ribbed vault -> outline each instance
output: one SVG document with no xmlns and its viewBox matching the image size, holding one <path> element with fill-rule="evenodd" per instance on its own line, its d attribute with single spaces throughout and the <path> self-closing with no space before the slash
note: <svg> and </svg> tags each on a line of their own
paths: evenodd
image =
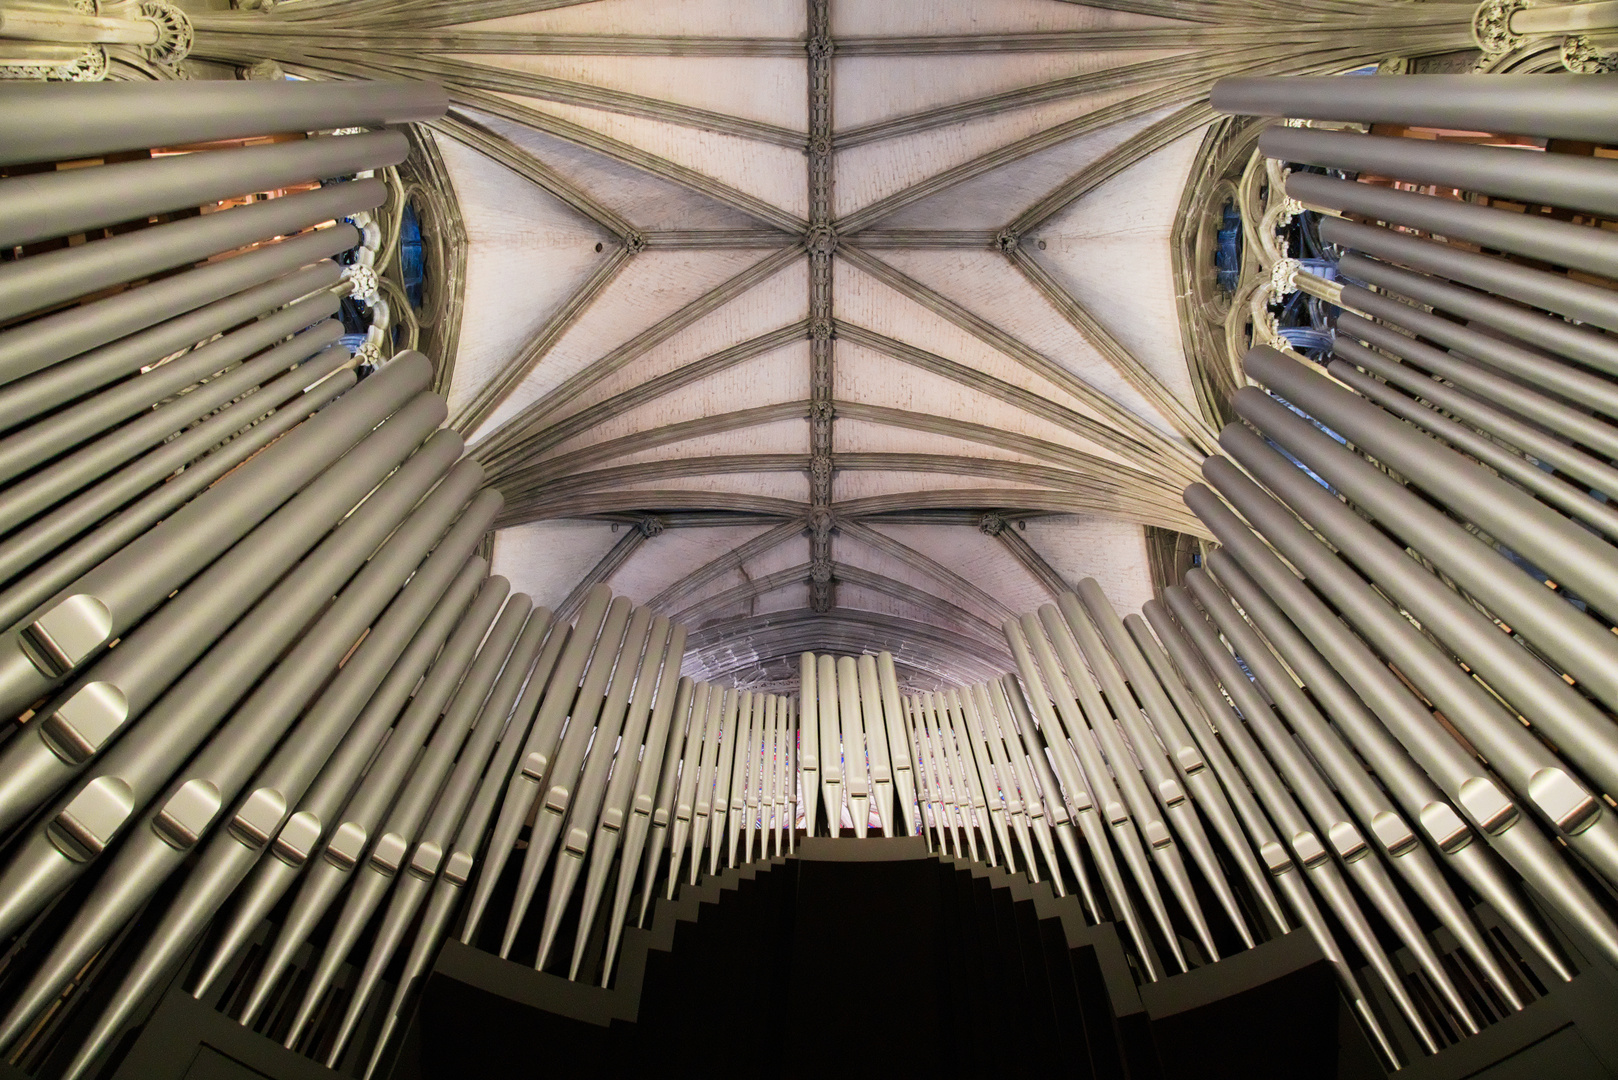
<svg viewBox="0 0 1618 1080">
<path fill-rule="evenodd" d="M 768 688 L 795 677 L 784 659 L 799 651 L 892 650 L 913 687 L 1008 670 L 1000 621 L 1079 577 L 1097 576 L 1119 609 L 1133 610 L 1152 593 L 1144 527 L 1202 534 L 1178 497 L 1214 437 L 1198 406 L 1177 320 L 1169 231 L 1210 113 L 1206 89 L 1223 74 L 1341 71 L 1418 44 L 1428 52 L 1466 45 L 1450 4 L 1008 0 L 946 5 L 885 0 L 601 0 L 305 1 L 285 11 L 197 18 L 197 55 L 246 63 L 271 58 L 294 76 L 434 78 L 449 87 L 452 113 L 433 130 L 469 234 L 464 317 L 448 391 L 452 417 L 507 499 L 495 548 L 495 568 L 542 603 L 570 608 L 599 581 L 691 626 L 690 673 Z"/>
</svg>

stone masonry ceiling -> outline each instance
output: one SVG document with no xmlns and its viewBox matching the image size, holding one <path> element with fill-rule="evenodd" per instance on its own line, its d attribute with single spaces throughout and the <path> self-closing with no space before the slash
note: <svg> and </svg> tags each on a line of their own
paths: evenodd
<svg viewBox="0 0 1618 1080">
<path fill-rule="evenodd" d="M 274 59 L 293 75 L 436 78 L 450 89 L 452 111 L 433 133 L 454 184 L 468 238 L 463 324 L 449 392 L 451 416 L 506 497 L 494 567 L 541 603 L 569 608 L 598 581 L 691 627 L 687 673 L 767 689 L 792 681 L 797 651 L 893 650 L 907 685 L 921 689 L 1010 669 L 999 622 L 1083 577 L 1096 577 L 1118 609 L 1134 610 L 1151 595 L 1145 527 L 1202 535 L 1180 500 L 1216 430 L 1199 409 L 1177 319 L 1170 235 L 1188 173 L 1211 116 L 1206 89 L 1223 73 L 1340 71 L 1386 54 L 1429 5 L 1102 0 L 1093 6 L 1052 0 L 627 0 L 436 3 L 419 0 L 314 0 L 264 14 L 198 20 L 199 53 Z"/>
</svg>

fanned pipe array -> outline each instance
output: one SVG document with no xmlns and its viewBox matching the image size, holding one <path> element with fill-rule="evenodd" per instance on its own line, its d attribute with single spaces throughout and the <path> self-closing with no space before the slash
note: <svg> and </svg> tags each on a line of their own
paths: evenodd
<svg viewBox="0 0 1618 1080">
<path fill-rule="evenodd" d="M 1067 895 L 1056 853 L 1059 844 L 1093 921 L 1097 911 L 1088 874 L 1079 855 L 1070 812 L 1022 690 L 1013 676 L 1004 679 L 941 692 L 924 692 L 903 697 L 899 717 L 911 764 L 910 786 L 916 804 L 905 807 L 906 820 L 922 832 L 931 850 L 1023 870 L 1033 882 L 1041 881 L 1041 856 L 1057 895 Z"/>
<path fill-rule="evenodd" d="M 1228 511 L 1188 495 L 1227 545 L 1139 614 L 1120 619 L 1095 580 L 1004 627 L 1019 671 L 998 684 L 917 695 L 906 703 L 921 813 L 928 841 L 961 857 L 994 862 L 996 841 L 1007 862 L 1039 880 L 1039 854 L 1059 893 L 1071 875 L 1092 919 L 1119 923 L 1143 979 L 1154 980 L 1220 959 L 1216 937 L 1246 945 L 1300 927 L 1315 940 L 1375 1044 L 1396 1065 L 1405 1039 L 1388 1031 L 1377 1000 L 1392 1004 L 1408 1034 L 1430 1053 L 1480 1027 L 1473 992 L 1457 984 L 1455 952 L 1463 955 L 1504 1010 L 1523 1008 L 1523 979 L 1443 871 L 1446 865 L 1558 974 L 1571 978 L 1569 963 L 1506 866 L 1484 848 L 1427 774 L 1348 683 L 1373 664 L 1388 684 L 1402 686 L 1384 663 L 1373 660 L 1345 680 L 1315 647 L 1333 636 L 1322 618 L 1293 625 L 1257 583 L 1284 574 L 1305 593 L 1293 573 Z M 1441 947 L 1428 929 L 1436 924 L 1452 943 Z M 1209 471 L 1235 470 L 1215 458 Z"/>
<path fill-rule="evenodd" d="M 1333 935 L 1346 932 L 1397 1017 L 1429 1052 L 1480 1027 L 1479 1003 L 1450 977 L 1470 967 L 1489 997 L 1513 1010 L 1533 995 L 1507 940 L 1551 978 L 1572 979 L 1580 952 L 1618 962 L 1618 930 L 1608 889 L 1618 883 L 1618 724 L 1618 549 L 1611 497 L 1618 494 L 1618 346 L 1607 331 L 1618 330 L 1618 241 L 1601 223 L 1617 210 L 1618 162 L 1558 150 L 1543 139 L 1612 140 L 1610 77 L 1462 79 L 1235 80 L 1214 91 L 1216 107 L 1329 122 L 1333 126 L 1273 126 L 1259 138 L 1260 152 L 1292 166 L 1285 192 L 1314 214 L 1336 281 L 1296 270 L 1301 288 L 1341 306 L 1329 355 L 1317 362 L 1259 345 L 1243 358 L 1248 384 L 1228 402 L 1235 417 L 1184 499 L 1218 541 L 1199 566 L 1143 609 L 1150 626 L 1129 626 L 1195 734 L 1213 739 L 1205 753 L 1286 902 L 1333 962 L 1367 1026 L 1398 1063 Z M 1546 150 L 1363 132 L 1372 123 L 1480 130 L 1548 146 Z M 1369 930 L 1372 912 L 1397 938 L 1406 972 Z M 1422 925 L 1446 930 L 1448 957 Z M 1105 665 L 1085 656 L 1105 691 Z M 1114 775 L 1136 771 L 1108 753 Z M 1036 676 L 1054 677 L 1035 649 Z M 1323 922 L 1311 894 L 1336 916 Z"/>
<path fill-rule="evenodd" d="M 472 892 L 460 939 L 473 943 L 487 918 L 501 957 L 534 949 L 534 967 L 545 968 L 552 959 L 564 916 L 577 892 L 581 908 L 567 968 L 570 978 L 578 977 L 592 929 L 605 918 L 612 938 L 603 964 L 602 985 L 608 984 L 619 937 L 633 897 L 634 870 L 645 858 L 649 883 L 660 859 L 667 813 L 659 801 L 661 780 L 673 781 L 665 762 L 678 760 L 690 714 L 694 683 L 680 677 L 686 629 L 597 585 L 586 596 L 570 635 L 547 652 L 552 686 L 531 703 L 526 737 L 513 752 L 515 766 L 508 780 L 483 795 L 485 828 L 492 824 L 487 858 Z M 516 875 L 515 896 L 498 914 L 490 906 L 507 864 Z M 609 907 L 606 890 L 616 858 L 621 868 Z M 535 903 L 539 884 L 548 870 L 550 886 L 542 906 Z M 517 842 L 525 826 L 530 830 L 519 860 Z M 518 941 L 524 930 L 537 930 L 537 946 L 530 936 Z"/>
<path fill-rule="evenodd" d="M 472 844 L 488 829 L 490 843 L 459 932 L 464 943 L 484 943 L 504 957 L 532 956 L 535 968 L 564 970 L 556 950 L 565 915 L 578 894 L 576 927 L 566 970 L 569 979 L 579 979 L 593 932 L 605 927 L 599 984 L 609 986 L 622 935 L 631 917 L 641 926 L 660 883 L 672 898 L 680 880 L 792 851 L 798 799 L 796 777 L 797 718 L 790 698 L 728 688 L 679 676 L 687 631 L 599 585 L 587 594 L 572 630 L 553 635 L 539 657 L 550 686 L 530 682 L 518 715 L 526 718 L 498 782 L 486 777 L 467 827 Z M 515 879 L 514 898 L 492 907 L 503 873 Z M 534 902 L 547 872 L 550 886 L 542 907 Z M 526 847 L 516 846 L 527 825 Z"/>
<path fill-rule="evenodd" d="M 375 172 L 405 159 L 407 139 L 382 125 L 441 115 L 444 93 L 426 84 L 175 84 L 0 88 L 0 242 L 18 254 L 0 267 L 0 709 L 20 722 L 0 750 L 0 933 L 29 964 L 11 964 L 0 1049 L 49 1045 L 66 1017 L 88 1034 L 60 1051 L 58 1076 L 85 1076 L 226 909 L 198 993 L 234 963 L 275 900 L 304 878 L 282 939 L 306 933 L 313 892 L 330 902 L 346 883 L 349 923 L 388 900 L 386 923 L 350 1001 L 355 1012 L 425 901 L 412 960 L 423 959 L 445 932 L 445 890 L 469 880 L 492 801 L 482 795 L 513 763 L 514 705 L 546 643 L 568 632 L 489 572 L 478 551 L 502 504 L 445 420 L 429 357 L 403 352 L 360 381 L 333 316 L 347 287 L 337 257 L 363 241 L 350 219 L 386 198 Z M 50 162 L 267 135 L 277 140 L 58 170 Z M 146 929 L 92 1000 L 74 991 L 138 918 Z M 344 923 L 326 945 L 312 997 L 355 943 Z M 339 1057 L 354 1027 L 345 1017 L 330 1056 Z M 302 131 L 364 127 L 372 132 L 304 137 Z"/>
<path fill-rule="evenodd" d="M 399 668 L 395 695 L 370 702 L 393 724 L 393 734 L 369 760 L 357 757 L 311 800 L 328 819 L 320 852 L 302 835 L 296 853 L 278 848 L 247 879 L 193 990 L 200 997 L 211 992 L 264 918 L 290 893 L 291 904 L 241 1000 L 239 1020 L 251 1024 L 270 1008 L 292 1006 L 290 1025 L 273 1029 L 292 1048 L 305 1043 L 345 960 L 355 967 L 336 1025 L 312 1047 L 333 1068 L 342 1062 L 390 963 L 403 953 L 403 969 L 371 1049 L 367 1073 L 375 1071 L 417 981 L 425 975 L 441 938 L 459 929 L 470 940 L 515 849 L 516 835 L 532 817 L 518 897 L 507 916 L 509 934 L 526 924 L 540 869 L 551 869 L 551 887 L 541 915 L 541 967 L 555 941 L 562 914 L 582 884 L 583 909 L 572 961 L 575 973 L 602 901 L 615 854 L 632 866 L 646 838 L 652 791 L 677 705 L 690 699 L 690 682 L 678 678 L 686 632 L 596 586 L 571 627 L 495 578 L 478 587 L 472 581 L 434 643 L 409 669 Z M 316 927 L 336 912 L 306 980 L 290 974 Z M 631 898 L 622 879 L 611 917 L 621 921 Z M 380 912 L 380 926 L 363 950 L 364 932 Z"/>
<path fill-rule="evenodd" d="M 1285 193 L 1309 209 L 1335 263 L 1335 281 L 1290 268 L 1309 293 L 1342 304 L 1331 355 L 1317 364 L 1261 346 L 1249 351 L 1220 446 L 1184 499 L 1218 541 L 1181 583 L 1121 621 L 1095 582 L 1005 626 L 1018 675 L 976 708 L 979 718 L 1008 705 L 999 740 L 980 741 L 966 693 L 923 694 L 909 701 L 921 808 L 932 840 L 972 859 L 1013 852 L 998 819 L 1038 805 L 1068 864 L 1039 849 L 1053 878 L 1072 874 L 1096 917 L 1118 921 L 1145 979 L 1219 959 L 1214 940 L 1235 933 L 1245 945 L 1297 925 L 1314 938 L 1388 1065 L 1440 1050 L 1532 1000 L 1534 978 L 1572 979 L 1580 954 L 1618 960 L 1610 887 L 1617 885 L 1618 699 L 1618 521 L 1609 504 L 1618 491 L 1618 303 L 1618 242 L 1601 223 L 1617 210 L 1618 165 L 1606 158 L 1311 127 L 1275 126 L 1260 136 L 1260 152 L 1293 164 Z M 1611 140 L 1610 79 L 1240 80 L 1215 91 L 1215 104 L 1327 121 L 1460 127 L 1515 136 Z M 1021 737 L 1028 777 L 998 769 L 993 749 L 1013 750 Z"/>
<path fill-rule="evenodd" d="M 797 778 L 800 738 L 798 716 L 793 699 L 686 680 L 680 690 L 664 749 L 661 776 L 647 774 L 642 795 L 638 788 L 637 805 L 649 808 L 649 838 L 645 844 L 637 925 L 643 924 L 654 892 L 663 851 L 669 852 L 664 891 L 672 900 L 683 873 L 695 885 L 706 863 L 707 873 L 793 852 L 800 790 Z M 621 876 L 619 900 L 609 932 L 607 964 L 612 962 L 635 874 Z"/>
</svg>

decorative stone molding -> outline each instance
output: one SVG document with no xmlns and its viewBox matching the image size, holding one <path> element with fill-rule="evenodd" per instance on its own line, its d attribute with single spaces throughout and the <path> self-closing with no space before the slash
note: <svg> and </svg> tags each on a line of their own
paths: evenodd
<svg viewBox="0 0 1618 1080">
<path fill-rule="evenodd" d="M 981 533 L 990 537 L 999 537 L 1007 527 L 1008 523 L 1002 515 L 991 513 L 986 513 L 979 518 L 978 527 Z"/>
<path fill-rule="evenodd" d="M 140 58 L 171 75 L 194 46 L 194 33 L 190 19 L 183 10 L 162 0 L 143 0 L 139 3 L 110 3 L 103 7 L 94 0 L 77 0 L 70 6 L 51 8 L 18 4 L 0 8 L 0 80 L 102 81 L 109 70 L 109 46 L 117 56 Z"/>
<path fill-rule="evenodd" d="M 806 247 L 811 256 L 829 257 L 834 253 L 837 247 L 838 239 L 835 230 L 829 222 L 817 222 L 808 231 L 806 237 Z"/>
<path fill-rule="evenodd" d="M 811 352 L 811 458 L 809 472 L 811 515 L 810 562 L 810 607 L 816 612 L 827 612 L 833 607 L 831 534 L 833 393 L 834 389 L 832 315 L 832 260 L 837 248 L 837 235 L 833 225 L 833 128 L 831 82 L 834 44 L 830 36 L 829 0 L 808 0 L 809 32 L 807 44 L 809 99 L 808 179 L 809 225 L 804 238 L 809 261 L 809 301 Z"/>
<path fill-rule="evenodd" d="M 1476 68 L 1485 72 L 1543 71 L 1556 65 L 1578 74 L 1602 74 L 1618 70 L 1618 19 L 1609 3 L 1537 3 L 1532 0 L 1485 0 L 1475 11 L 1472 23 L 1472 35 L 1485 56 Z"/>
<path fill-rule="evenodd" d="M 1561 62 L 1568 71 L 1579 74 L 1606 74 L 1618 72 L 1618 52 L 1597 47 L 1588 36 L 1574 35 L 1566 38 L 1561 46 L 1560 55 Z"/>
<path fill-rule="evenodd" d="M 1301 267 L 1296 259 L 1284 258 L 1274 263 L 1270 269 L 1268 289 L 1271 298 L 1278 299 L 1297 291 L 1296 276 Z"/>
<path fill-rule="evenodd" d="M 158 38 L 156 42 L 146 47 L 147 57 L 154 62 L 169 66 L 177 64 L 189 55 L 194 44 L 194 34 L 190 18 L 177 7 L 161 0 L 144 0 L 139 9 L 141 17 L 155 25 L 158 31 Z"/>
<path fill-rule="evenodd" d="M 14 80 L 43 81 L 103 81 L 108 70 L 108 57 L 104 46 L 86 45 L 76 51 L 72 47 L 16 42 L 4 46 L 0 58 L 0 81 Z"/>
<path fill-rule="evenodd" d="M 1528 6 L 1526 0 L 1483 0 L 1473 17 L 1472 30 L 1474 41 L 1486 55 L 1499 55 L 1510 51 L 1520 46 L 1525 40 L 1511 30 L 1512 15 Z"/>
</svg>

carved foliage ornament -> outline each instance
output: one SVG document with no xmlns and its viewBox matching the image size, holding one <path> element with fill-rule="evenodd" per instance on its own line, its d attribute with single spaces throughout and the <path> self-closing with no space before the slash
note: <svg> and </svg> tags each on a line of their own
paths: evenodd
<svg viewBox="0 0 1618 1080">
<path fill-rule="evenodd" d="M 809 229 L 806 238 L 806 246 L 809 253 L 815 256 L 829 256 L 834 253 L 837 245 L 837 235 L 830 224 L 816 224 Z"/>
<path fill-rule="evenodd" d="M 139 5 L 140 16 L 155 25 L 158 31 L 158 40 L 147 48 L 148 58 L 154 62 L 167 65 L 177 64 L 189 54 L 194 44 L 194 32 L 189 18 L 177 7 L 159 0 L 146 0 Z"/>
<path fill-rule="evenodd" d="M 191 20 L 178 6 L 159 0 L 99 4 L 96 0 L 78 0 L 70 7 L 48 9 L 18 3 L 0 4 L 0 41 L 0 80 L 101 81 L 107 77 L 110 45 L 114 55 L 134 49 L 145 61 L 171 70 L 189 54 L 195 41 Z"/>
<path fill-rule="evenodd" d="M 1472 29 L 1473 37 L 1479 48 L 1487 55 L 1495 55 L 1507 52 L 1522 44 L 1523 38 L 1511 30 L 1512 15 L 1528 6 L 1526 0 L 1485 0 L 1474 13 Z"/>
<path fill-rule="evenodd" d="M 1618 51 L 1612 50 L 1614 26 L 1591 36 L 1571 31 L 1591 29 L 1591 21 L 1576 16 L 1583 4 L 1557 10 L 1554 5 L 1533 4 L 1528 0 L 1484 0 L 1473 15 L 1472 37 L 1485 56 L 1479 68 L 1496 71 L 1509 54 L 1540 49 L 1548 40 L 1563 37 L 1556 55 L 1566 70 L 1580 74 L 1604 74 L 1618 71 Z M 1530 32 L 1519 32 L 1513 25 L 1514 16 L 1526 10 L 1539 11 L 1550 6 L 1549 20 L 1542 18 Z M 1556 18 L 1564 13 L 1572 18 Z"/>
<path fill-rule="evenodd" d="M 1567 37 L 1561 46 L 1560 57 L 1562 64 L 1571 72 L 1579 74 L 1606 74 L 1618 72 L 1618 52 L 1598 48 L 1588 36 L 1576 35 Z"/>
<path fill-rule="evenodd" d="M 51 46 L 41 47 L 21 44 L 13 45 L 0 45 L 0 80 L 57 81 L 103 81 L 108 71 L 108 57 L 105 48 L 98 45 L 86 45 L 75 55 L 59 59 L 54 55 L 64 50 Z"/>
</svg>

